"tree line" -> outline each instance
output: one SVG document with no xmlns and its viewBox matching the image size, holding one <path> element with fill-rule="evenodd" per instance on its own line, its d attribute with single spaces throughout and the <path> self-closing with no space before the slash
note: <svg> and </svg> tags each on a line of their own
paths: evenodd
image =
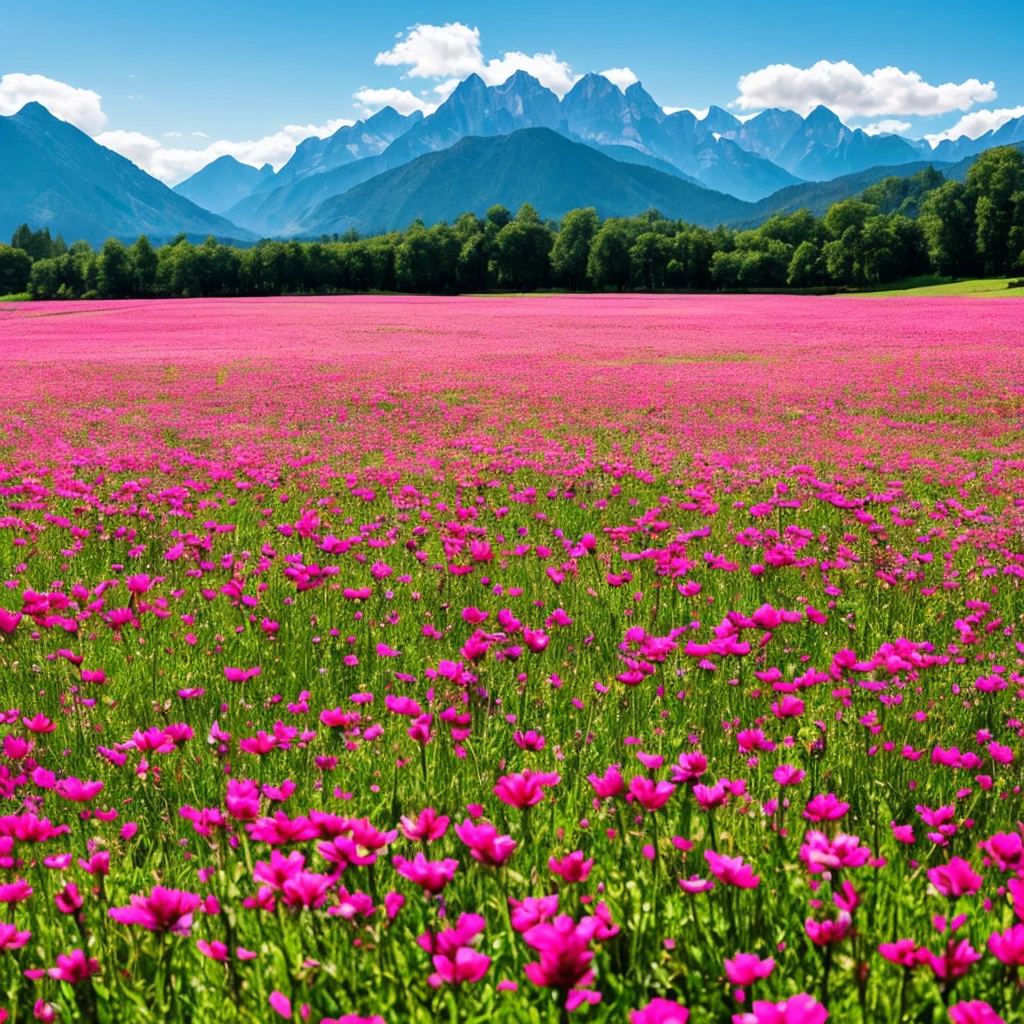
<svg viewBox="0 0 1024 1024">
<path fill-rule="evenodd" d="M 755 229 L 704 228 L 668 219 L 653 210 L 636 217 L 601 219 L 593 208 L 571 210 L 560 222 L 545 222 L 526 204 L 514 216 L 502 206 L 492 207 L 483 218 L 467 212 L 450 225 L 414 223 L 405 231 L 361 239 L 353 232 L 309 242 L 264 240 L 248 249 L 225 245 L 211 238 L 196 246 L 182 235 L 155 249 L 144 234 L 131 246 L 110 238 L 98 252 L 82 240 L 69 245 L 45 229 L 17 228 L 10 246 L 0 244 L 0 295 L 26 292 L 34 299 L 188 297 L 364 292 L 465 293 L 546 289 L 626 291 L 851 288 L 879 285 L 930 273 L 948 277 L 1005 276 L 1024 273 L 1024 154 L 1012 146 L 983 152 L 960 183 L 929 167 L 907 178 L 888 177 L 853 198 L 834 203 L 821 218 L 805 210 L 774 216 Z"/>
</svg>

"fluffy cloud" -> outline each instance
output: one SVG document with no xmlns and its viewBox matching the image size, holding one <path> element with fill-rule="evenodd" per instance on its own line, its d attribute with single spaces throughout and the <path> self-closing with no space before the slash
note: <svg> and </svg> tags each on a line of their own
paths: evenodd
<svg viewBox="0 0 1024 1024">
<path fill-rule="evenodd" d="M 436 109 L 437 104 L 427 102 L 410 91 L 393 87 L 376 89 L 364 87 L 356 92 L 353 97 L 357 103 L 368 111 L 377 111 L 386 106 L 390 106 L 400 113 L 406 115 L 414 111 L 419 110 L 425 113 L 429 113 Z"/>
<path fill-rule="evenodd" d="M 79 88 L 36 74 L 11 73 L 0 76 L 0 115 L 13 114 L 28 102 L 36 101 L 44 106 L 55 116 L 72 124 L 91 135 L 95 135 L 106 127 L 108 119 L 101 106 L 101 96 L 94 91 Z"/>
<path fill-rule="evenodd" d="M 258 167 L 268 162 L 277 170 L 288 161 L 300 141 L 311 136 L 326 137 L 341 127 L 354 123 L 347 119 L 333 119 L 322 125 L 286 125 L 276 133 L 257 140 L 237 142 L 218 140 L 200 149 L 175 148 L 164 145 L 161 141 L 139 132 L 119 130 L 103 132 L 95 136 L 95 141 L 121 154 L 155 177 L 170 185 L 178 183 L 221 156 L 230 155 L 242 162 Z"/>
<path fill-rule="evenodd" d="M 934 147 L 944 140 L 952 140 L 965 136 L 974 139 L 999 128 L 1010 120 L 1024 116 L 1024 105 L 1018 107 L 975 111 L 964 116 L 953 126 L 940 133 L 925 135 L 925 139 Z"/>
<path fill-rule="evenodd" d="M 601 75 L 617 86 L 624 92 L 631 85 L 637 82 L 638 78 L 629 67 L 613 67 L 601 72 Z"/>
<path fill-rule="evenodd" d="M 883 119 L 881 121 L 864 126 L 863 130 L 867 135 L 890 134 L 902 134 L 910 129 L 912 126 L 910 122 L 903 121 L 896 119 Z"/>
<path fill-rule="evenodd" d="M 877 69 L 867 74 L 848 61 L 833 62 L 822 60 L 808 68 L 799 68 L 789 64 L 774 64 L 740 77 L 738 84 L 739 95 L 732 105 L 746 110 L 770 107 L 789 108 L 806 115 L 817 105 L 824 104 L 841 117 L 892 115 L 933 115 L 968 109 L 975 103 L 989 101 L 996 97 L 995 83 L 969 79 L 961 83 L 928 84 L 915 72 L 905 72 L 892 66 Z"/>
<path fill-rule="evenodd" d="M 462 80 L 475 72 L 489 85 L 500 84 L 517 71 L 522 70 L 534 76 L 544 85 L 562 97 L 582 76 L 575 75 L 567 62 L 559 60 L 555 52 L 528 54 L 516 51 L 508 52 L 499 58 L 485 59 L 481 49 L 479 30 L 457 22 L 441 25 L 417 24 L 398 36 L 398 41 L 392 49 L 376 54 L 375 65 L 405 67 L 405 77 Z"/>
</svg>

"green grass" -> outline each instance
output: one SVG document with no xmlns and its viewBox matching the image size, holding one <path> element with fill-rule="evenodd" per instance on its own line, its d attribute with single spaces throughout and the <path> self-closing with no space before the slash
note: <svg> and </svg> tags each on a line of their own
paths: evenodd
<svg viewBox="0 0 1024 1024">
<path fill-rule="evenodd" d="M 905 283 L 906 286 L 899 286 L 880 291 L 858 292 L 858 296 L 869 295 L 873 297 L 908 296 L 919 297 L 942 296 L 975 297 L 1024 297 L 1024 290 L 1017 288 L 1009 288 L 1011 278 L 996 278 L 994 279 L 972 279 L 955 281 L 939 279 L 940 283 L 923 284 L 922 279 L 914 279 Z"/>
<path fill-rule="evenodd" d="M 15 294 L 0 295 L 0 302 L 29 301 L 31 297 L 29 293 L 13 293 Z"/>
</svg>

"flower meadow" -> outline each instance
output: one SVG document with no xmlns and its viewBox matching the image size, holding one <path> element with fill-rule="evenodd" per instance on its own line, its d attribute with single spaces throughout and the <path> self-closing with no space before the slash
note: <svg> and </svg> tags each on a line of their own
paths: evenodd
<svg viewBox="0 0 1024 1024">
<path fill-rule="evenodd" d="M 1006 1024 L 1024 1018 L 1024 356 L 1024 308 L 1019 301 L 741 297 L 569 297 L 514 299 L 353 298 L 64 303 L 0 306 L 0 1002 L 3 1020 L 84 1021 L 504 1022 Z"/>
</svg>

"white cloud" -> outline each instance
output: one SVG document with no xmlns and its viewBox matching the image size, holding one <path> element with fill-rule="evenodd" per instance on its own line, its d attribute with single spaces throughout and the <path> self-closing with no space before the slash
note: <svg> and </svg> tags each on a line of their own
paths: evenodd
<svg viewBox="0 0 1024 1024">
<path fill-rule="evenodd" d="M 479 29 L 456 22 L 443 25 L 418 24 L 409 28 L 392 49 L 376 54 L 376 65 L 403 67 L 407 78 L 464 79 L 475 72 L 489 85 L 500 84 L 517 71 L 526 71 L 561 97 L 582 77 L 575 75 L 567 62 L 559 60 L 555 52 L 528 54 L 516 51 L 507 52 L 502 57 L 486 60 L 481 49 Z"/>
<path fill-rule="evenodd" d="M 738 83 L 739 95 L 732 105 L 744 109 L 775 107 L 789 108 L 805 115 L 819 104 L 824 104 L 841 117 L 892 115 L 933 115 L 968 109 L 975 103 L 989 101 L 996 96 L 995 83 L 969 79 L 961 83 L 928 84 L 915 72 L 906 72 L 891 66 L 877 69 L 867 74 L 848 61 L 833 62 L 822 60 L 808 68 L 799 68 L 789 64 L 774 64 L 740 77 Z"/>
<path fill-rule="evenodd" d="M 908 131 L 912 126 L 910 122 L 903 121 L 896 119 L 883 119 L 881 121 L 864 126 L 863 130 L 867 135 L 890 134 L 902 134 Z"/>
<path fill-rule="evenodd" d="M 1010 120 L 1024 116 L 1024 106 L 991 110 L 979 110 L 963 116 L 956 124 L 942 132 L 923 136 L 935 148 L 941 141 L 956 139 L 965 136 L 974 139 L 999 128 Z"/>
<path fill-rule="evenodd" d="M 170 131 L 163 133 L 163 137 L 172 138 L 179 138 L 183 137 L 183 133 L 176 131 Z"/>
<path fill-rule="evenodd" d="M 428 103 L 410 91 L 393 87 L 378 89 L 364 87 L 354 94 L 354 99 L 369 112 L 375 112 L 386 106 L 390 106 L 398 112 L 406 115 L 416 110 L 429 113 L 436 109 L 437 103 Z"/>
<path fill-rule="evenodd" d="M 276 133 L 257 140 L 235 142 L 224 140 L 215 141 L 200 149 L 175 148 L 166 146 L 158 140 L 139 132 L 118 130 L 104 132 L 94 137 L 95 141 L 123 155 L 149 173 L 170 185 L 178 183 L 221 156 L 230 155 L 242 162 L 257 167 L 269 162 L 277 171 L 290 158 L 299 142 L 311 136 L 326 137 L 341 127 L 354 123 L 349 119 L 333 119 L 322 125 L 286 125 Z"/>
<path fill-rule="evenodd" d="M 638 78 L 629 67 L 613 67 L 601 72 L 600 74 L 618 87 L 623 93 L 631 85 L 638 81 Z"/>
<path fill-rule="evenodd" d="M 209 137 L 206 133 L 199 131 L 194 131 L 190 133 L 192 137 L 207 138 Z"/>
<path fill-rule="evenodd" d="M 375 65 L 408 67 L 407 77 L 445 78 L 452 77 L 464 78 L 475 72 L 479 73 L 484 61 L 480 46 L 480 31 L 457 22 L 441 26 L 422 24 L 413 25 L 391 50 L 376 54 Z"/>
<path fill-rule="evenodd" d="M 0 115 L 13 114 L 28 102 L 36 101 L 44 106 L 55 116 L 72 124 L 91 135 L 101 131 L 106 127 L 108 119 L 101 106 L 101 96 L 94 91 L 79 88 L 36 74 L 11 73 L 0 76 Z"/>
</svg>

